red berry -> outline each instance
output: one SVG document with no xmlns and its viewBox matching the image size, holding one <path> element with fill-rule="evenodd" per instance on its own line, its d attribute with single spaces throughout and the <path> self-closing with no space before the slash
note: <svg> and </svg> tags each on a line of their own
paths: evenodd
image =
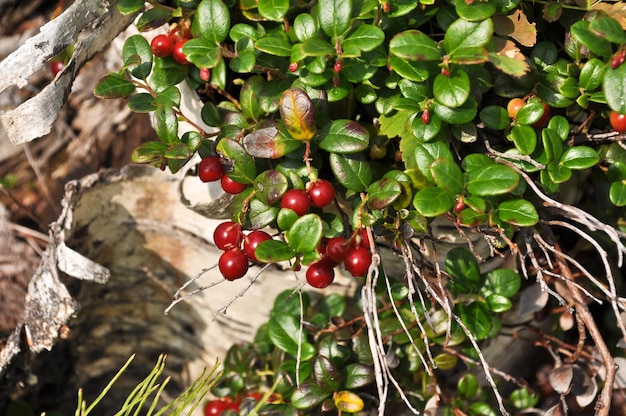
<svg viewBox="0 0 626 416">
<path fill-rule="evenodd" d="M 221 184 L 222 188 L 226 193 L 233 194 L 240 194 L 243 190 L 247 188 L 248 185 L 237 182 L 232 179 L 227 175 L 223 175 L 221 178 Z"/>
<path fill-rule="evenodd" d="M 456 213 L 460 213 L 465 207 L 465 203 L 463 199 L 461 197 L 457 199 L 454 206 L 454 210 Z"/>
<path fill-rule="evenodd" d="M 298 189 L 290 189 L 282 196 L 281 201 L 281 208 L 286 208 L 291 209 L 296 212 L 298 216 L 302 216 L 308 213 L 311 205 L 311 201 L 308 195 L 304 190 Z"/>
<path fill-rule="evenodd" d="M 256 256 L 255 251 L 257 247 L 261 242 L 271 240 L 272 238 L 269 234 L 263 231 L 259 230 L 254 230 L 244 237 L 243 250 L 246 256 L 251 260 L 257 262 L 258 260 Z"/>
<path fill-rule="evenodd" d="M 383 11 L 386 13 L 390 13 L 391 9 L 391 6 L 389 2 L 384 2 L 383 5 Z"/>
<path fill-rule="evenodd" d="M 333 281 L 335 275 L 333 265 L 328 261 L 323 259 L 315 263 L 314 263 L 307 269 L 306 276 L 307 283 L 313 287 L 320 289 L 324 288 L 330 285 Z"/>
<path fill-rule="evenodd" d="M 219 180 L 223 175 L 223 169 L 219 157 L 215 156 L 209 156 L 202 159 L 198 167 L 198 173 L 199 177 L 202 182 L 211 182 Z"/>
<path fill-rule="evenodd" d="M 55 60 L 50 62 L 50 70 L 52 74 L 53 77 L 57 77 L 56 76 L 65 66 L 64 62 L 59 60 Z"/>
<path fill-rule="evenodd" d="M 243 238 L 242 230 L 239 224 L 229 221 L 225 221 L 216 227 L 213 234 L 215 245 L 222 250 L 227 250 L 235 248 L 239 248 Z"/>
<path fill-rule="evenodd" d="M 451 73 L 449 69 L 450 68 L 442 67 L 441 72 L 441 74 L 445 77 L 449 78 L 451 75 Z"/>
<path fill-rule="evenodd" d="M 333 185 L 329 182 L 322 179 L 318 179 L 308 190 L 308 194 L 310 198 L 311 202 L 315 207 L 322 208 L 330 204 L 334 200 L 335 196 L 335 191 Z"/>
<path fill-rule="evenodd" d="M 218 263 L 219 270 L 225 279 L 231 281 L 241 278 L 248 272 L 248 257 L 238 248 L 234 248 L 223 253 L 220 257 Z"/>
<path fill-rule="evenodd" d="M 153 38 L 151 42 L 151 48 L 152 52 L 155 56 L 163 58 L 169 56 L 172 52 L 174 48 L 174 43 L 172 39 L 168 36 L 164 34 L 160 34 Z"/>
<path fill-rule="evenodd" d="M 326 255 L 331 259 L 338 262 L 343 262 L 350 248 L 350 244 L 345 238 L 341 237 L 333 237 L 327 242 L 326 247 Z"/>
<path fill-rule="evenodd" d="M 421 115 L 421 119 L 424 124 L 429 124 L 430 120 L 430 113 L 428 109 L 425 109 Z"/>
<path fill-rule="evenodd" d="M 507 110 L 508 114 L 511 119 L 516 119 L 518 111 L 527 103 L 522 99 L 520 98 L 513 98 L 508 102 L 507 106 Z"/>
<path fill-rule="evenodd" d="M 183 39 L 178 41 L 177 41 L 174 46 L 172 52 L 172 56 L 177 63 L 184 65 L 189 65 L 190 63 L 187 59 L 187 58 L 183 51 L 183 45 L 189 40 L 187 39 Z"/>
<path fill-rule="evenodd" d="M 611 64 L 611 68 L 614 69 L 618 68 L 620 66 L 625 62 L 626 58 L 626 49 L 620 49 L 615 55 L 612 60 Z"/>
<path fill-rule="evenodd" d="M 292 72 L 296 72 L 298 68 L 298 63 L 296 62 L 291 62 L 289 66 L 289 71 Z"/>
<path fill-rule="evenodd" d="M 622 114 L 618 113 L 615 111 L 611 111 L 609 118 L 610 122 L 611 125 L 614 130 L 620 133 L 625 133 L 626 131 L 626 114 Z"/>
<path fill-rule="evenodd" d="M 219 416 L 227 410 L 233 410 L 237 411 L 239 408 L 233 408 L 233 403 L 229 403 L 223 400 L 212 400 L 207 402 L 204 409 L 204 416 Z"/>
<path fill-rule="evenodd" d="M 199 78 L 207 82 L 210 80 L 210 69 L 206 68 L 201 68 L 199 71 Z"/>
<path fill-rule="evenodd" d="M 368 271 L 372 261 L 372 257 L 370 251 L 366 248 L 361 246 L 352 248 L 348 251 L 344 260 L 344 264 L 347 271 L 351 274 L 356 277 L 361 277 L 366 275 Z"/>
<path fill-rule="evenodd" d="M 547 104 L 542 102 L 543 107 L 544 111 L 540 119 L 531 126 L 537 128 L 542 128 L 546 126 L 548 123 L 551 117 L 551 108 Z"/>
<path fill-rule="evenodd" d="M 370 242 L 369 236 L 366 229 L 364 228 L 359 228 L 353 237 L 352 244 L 353 247 L 363 247 L 367 249 L 369 249 L 371 245 Z"/>
<path fill-rule="evenodd" d="M 343 61 L 340 59 L 336 61 L 333 67 L 333 71 L 336 73 L 342 72 L 341 71 L 343 67 Z"/>
</svg>

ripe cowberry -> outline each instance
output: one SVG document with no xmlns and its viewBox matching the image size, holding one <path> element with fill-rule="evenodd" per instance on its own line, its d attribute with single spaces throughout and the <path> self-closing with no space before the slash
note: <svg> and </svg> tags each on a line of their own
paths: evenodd
<svg viewBox="0 0 626 416">
<path fill-rule="evenodd" d="M 350 248 L 349 241 L 342 237 L 333 237 L 327 242 L 326 247 L 326 255 L 331 259 L 338 262 L 343 262 Z"/>
<path fill-rule="evenodd" d="M 251 260 L 257 262 L 258 260 L 255 251 L 258 246 L 261 242 L 271 240 L 272 238 L 269 234 L 263 231 L 259 230 L 254 230 L 244 237 L 243 244 L 243 250 L 246 256 Z"/>
<path fill-rule="evenodd" d="M 190 63 L 187 59 L 187 58 L 184 52 L 183 53 L 183 48 L 184 44 L 189 40 L 187 39 L 184 39 L 177 41 L 174 45 L 172 52 L 172 56 L 174 60 L 180 64 L 185 65 L 189 65 Z"/>
<path fill-rule="evenodd" d="M 308 190 L 308 194 L 310 198 L 311 202 L 315 207 L 322 208 L 330 204 L 334 200 L 335 196 L 335 191 L 333 185 L 329 182 L 323 179 L 319 179 L 312 184 Z"/>
<path fill-rule="evenodd" d="M 204 416 L 219 416 L 227 410 L 232 410 L 236 412 L 239 410 L 237 405 L 231 401 L 221 400 L 212 400 L 207 402 L 204 408 Z"/>
<path fill-rule="evenodd" d="M 517 114 L 521 108 L 525 106 L 526 102 L 523 99 L 519 98 L 513 98 L 508 102 L 507 106 L 507 110 L 508 114 L 511 119 L 516 119 L 517 115 Z"/>
<path fill-rule="evenodd" d="M 227 250 L 240 247 L 243 237 L 241 226 L 239 224 L 229 221 L 225 221 L 216 227 L 213 234 L 215 245 L 222 250 Z"/>
<path fill-rule="evenodd" d="M 352 244 L 353 247 L 364 247 L 368 250 L 371 246 L 369 236 L 366 229 L 364 228 L 359 228 L 353 237 Z"/>
<path fill-rule="evenodd" d="M 296 62 L 291 62 L 289 66 L 289 71 L 292 72 L 296 72 L 298 68 L 298 63 Z"/>
<path fill-rule="evenodd" d="M 204 158 L 203 158 L 198 166 L 198 176 L 202 182 L 211 182 L 219 180 L 223 175 L 223 169 L 219 157 L 215 156 L 209 156 Z"/>
<path fill-rule="evenodd" d="M 422 113 L 421 115 L 421 119 L 424 124 L 429 124 L 430 120 L 430 113 L 429 109 L 425 109 Z"/>
<path fill-rule="evenodd" d="M 315 263 L 314 263 L 307 269 L 306 276 L 307 283 L 313 287 L 320 289 L 324 288 L 330 285 L 333 281 L 335 275 L 333 265 L 328 261 L 323 259 Z"/>
<path fill-rule="evenodd" d="M 616 69 L 624 63 L 626 59 L 626 49 L 620 49 L 614 56 L 611 63 L 611 67 L 612 69 Z"/>
<path fill-rule="evenodd" d="M 290 189 L 282 196 L 281 201 L 281 208 L 286 208 L 291 209 L 296 212 L 298 216 L 302 216 L 308 213 L 311 205 L 311 201 L 308 195 L 304 190 L 298 189 Z"/>
<path fill-rule="evenodd" d="M 235 248 L 225 251 L 220 257 L 218 263 L 219 270 L 225 279 L 231 281 L 241 278 L 248 272 L 248 258 L 239 248 Z"/>
<path fill-rule="evenodd" d="M 160 34 L 153 38 L 150 45 L 152 52 L 155 56 L 163 58 L 169 56 L 172 52 L 174 47 L 174 43 L 172 39 L 168 36 L 164 34 Z"/>
<path fill-rule="evenodd" d="M 210 69 L 206 68 L 201 68 L 199 71 L 199 77 L 204 81 L 208 82 L 210 79 Z"/>
<path fill-rule="evenodd" d="M 50 70 L 52 74 L 53 77 L 57 77 L 56 76 L 65 66 L 64 62 L 60 60 L 54 60 L 50 62 Z"/>
<path fill-rule="evenodd" d="M 547 105 L 548 104 L 542 102 L 543 107 L 544 111 L 542 115 L 538 121 L 532 124 L 532 127 L 538 128 L 542 128 L 546 126 L 550 120 L 551 116 L 551 107 Z"/>
<path fill-rule="evenodd" d="M 333 71 L 336 73 L 338 73 L 342 71 L 343 67 L 343 61 L 340 59 L 338 59 L 335 63 L 333 67 Z"/>
<path fill-rule="evenodd" d="M 235 181 L 228 176 L 224 174 L 221 178 L 221 184 L 222 188 L 226 193 L 233 194 L 240 194 L 243 190 L 247 188 L 247 185 Z"/>
<path fill-rule="evenodd" d="M 611 125 L 614 130 L 620 133 L 625 133 L 626 131 L 626 114 L 621 114 L 615 111 L 611 111 L 609 116 L 609 120 Z"/>
<path fill-rule="evenodd" d="M 361 277 L 366 275 L 368 271 L 372 261 L 372 257 L 370 251 L 366 248 L 361 246 L 359 247 L 354 247 L 349 250 L 344 260 L 344 264 L 347 271 L 351 274 L 356 277 Z"/>
</svg>

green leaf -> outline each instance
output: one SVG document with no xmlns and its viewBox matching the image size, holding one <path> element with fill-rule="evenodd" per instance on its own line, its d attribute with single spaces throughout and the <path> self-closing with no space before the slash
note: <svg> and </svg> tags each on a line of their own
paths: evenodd
<svg viewBox="0 0 626 416">
<path fill-rule="evenodd" d="M 564 183 L 570 179 L 572 174 L 572 170 L 555 161 L 551 162 L 547 165 L 547 171 L 552 181 L 556 184 Z"/>
<path fill-rule="evenodd" d="M 548 129 L 542 129 L 542 141 L 547 158 L 547 162 L 555 161 L 559 159 L 563 153 L 563 143 L 561 140 L 559 135 L 555 131 Z"/>
<path fill-rule="evenodd" d="M 296 16 L 294 21 L 293 26 L 294 33 L 299 41 L 303 42 L 307 39 L 316 37 L 318 39 L 316 36 L 318 30 L 317 23 L 314 18 L 310 14 L 306 13 L 301 13 Z"/>
<path fill-rule="evenodd" d="M 204 123 L 210 126 L 214 127 L 218 127 L 222 125 L 222 120 L 217 108 L 212 102 L 208 102 L 203 105 L 201 112 L 201 118 Z"/>
<path fill-rule="evenodd" d="M 508 113 L 506 109 L 500 106 L 494 105 L 490 105 L 482 109 L 479 114 L 480 120 L 484 123 L 486 127 L 496 130 L 503 130 L 507 128 L 510 124 L 510 118 L 508 117 Z"/>
<path fill-rule="evenodd" d="M 296 253 L 287 243 L 279 240 L 267 240 L 260 243 L 255 250 L 255 254 L 258 260 L 263 263 L 276 263 L 289 260 L 295 257 Z"/>
<path fill-rule="evenodd" d="M 470 48 L 456 49 L 453 53 L 449 55 L 450 63 L 464 65 L 473 65 L 483 63 L 489 61 L 489 53 L 487 49 L 482 47 L 476 47 Z"/>
<path fill-rule="evenodd" d="M 123 61 L 125 65 L 134 66 L 131 70 L 132 75 L 140 79 L 145 80 L 150 73 L 152 68 L 153 56 L 150 45 L 143 35 L 138 34 L 130 37 L 125 41 L 122 52 Z M 139 57 L 139 64 L 135 66 L 132 64 L 136 62 L 136 57 Z"/>
<path fill-rule="evenodd" d="M 184 66 L 179 64 L 170 57 L 167 58 L 155 60 L 152 73 L 148 80 L 149 84 L 156 93 L 158 93 L 182 81 L 186 77 L 188 70 L 188 66 Z"/>
<path fill-rule="evenodd" d="M 317 6 L 317 14 L 319 25 L 326 35 L 332 38 L 336 38 L 342 35 L 349 27 L 350 20 L 352 16 L 352 0 L 319 0 Z"/>
<path fill-rule="evenodd" d="M 466 247 L 458 247 L 449 251 L 445 260 L 445 269 L 453 278 L 452 282 L 455 288 L 464 293 L 470 293 L 478 289 L 481 281 L 480 271 L 478 263 L 473 254 Z"/>
<path fill-rule="evenodd" d="M 140 113 L 146 113 L 154 111 L 157 108 L 154 104 L 154 99 L 151 94 L 147 93 L 137 93 L 129 98 L 128 105 L 131 110 L 132 111 Z"/>
<path fill-rule="evenodd" d="M 606 101 L 610 108 L 620 114 L 626 114 L 626 88 L 626 64 L 623 64 L 614 69 L 607 68 L 604 74 L 603 83 L 602 87 L 606 98 Z"/>
<path fill-rule="evenodd" d="M 518 292 L 521 287 L 521 277 L 514 269 L 500 268 L 491 271 L 487 273 L 485 282 L 483 289 L 489 294 L 493 293 L 501 295 L 511 299 Z"/>
<path fill-rule="evenodd" d="M 469 373 L 465 373 L 457 382 L 457 390 L 461 398 L 465 400 L 471 401 L 477 395 L 478 391 L 478 380 L 473 374 Z"/>
<path fill-rule="evenodd" d="M 259 0 L 257 4 L 259 14 L 268 20 L 273 21 L 282 21 L 289 8 L 289 0 Z"/>
<path fill-rule="evenodd" d="M 442 188 L 436 187 L 428 187 L 420 190 L 416 193 L 413 199 L 413 204 L 418 213 L 426 217 L 436 217 L 449 211 L 453 206 L 455 201 L 453 196 Z"/>
<path fill-rule="evenodd" d="M 94 89 L 94 95 L 99 98 L 121 98 L 129 95 L 135 91 L 135 85 L 130 81 L 124 77 L 116 73 L 109 73 L 99 80 Z"/>
<path fill-rule="evenodd" d="M 485 339 L 489 334 L 492 327 L 492 323 L 489 310 L 486 304 L 482 302 L 474 302 L 464 307 L 462 307 L 459 315 L 461 319 L 473 336 L 478 340 Z"/>
<path fill-rule="evenodd" d="M 480 196 L 488 196 L 507 194 L 518 186 L 520 178 L 519 174 L 509 167 L 504 165 L 496 164 L 486 166 L 474 169 L 468 172 L 467 183 L 467 190 L 472 194 Z"/>
<path fill-rule="evenodd" d="M 589 30 L 600 38 L 608 40 L 610 42 L 620 44 L 626 44 L 626 33 L 618 21 L 611 17 L 597 17 L 589 23 Z"/>
<path fill-rule="evenodd" d="M 610 56 L 612 52 L 612 48 L 610 42 L 593 34 L 589 29 L 590 21 L 582 20 L 577 20 L 570 28 L 570 32 L 573 38 L 595 54 L 606 57 Z"/>
<path fill-rule="evenodd" d="M 460 168 L 455 161 L 448 159 L 441 158 L 437 159 L 431 164 L 430 169 L 433 179 L 437 186 L 454 195 L 460 194 L 463 190 L 463 175 Z"/>
<path fill-rule="evenodd" d="M 534 129 L 527 125 L 515 125 L 511 130 L 508 138 L 513 141 L 516 147 L 522 155 L 529 155 L 533 153 L 536 147 L 537 143 L 537 135 Z"/>
<path fill-rule="evenodd" d="M 581 170 L 589 168 L 596 165 L 599 161 L 599 156 L 595 150 L 586 146 L 574 146 L 567 149 L 560 158 L 560 164 L 570 169 Z"/>
<path fill-rule="evenodd" d="M 491 39 L 493 32 L 493 23 L 491 19 L 487 19 L 479 22 L 471 22 L 464 19 L 458 19 L 449 26 L 445 33 L 443 44 L 445 50 L 448 54 L 452 54 L 459 48 L 485 47 Z"/>
<path fill-rule="evenodd" d="M 430 167 L 436 159 L 446 159 L 453 160 L 453 156 L 447 144 L 439 140 L 417 144 L 411 152 L 417 167 L 423 176 L 427 178 L 430 181 L 434 183 L 434 181 Z"/>
<path fill-rule="evenodd" d="M 131 14 L 136 12 L 142 10 L 145 4 L 145 0 L 121 0 L 117 2 L 117 7 L 120 12 L 125 15 Z"/>
<path fill-rule="evenodd" d="M 620 181 L 616 181 L 612 183 L 609 189 L 609 198 L 612 204 L 618 207 L 626 206 L 626 180 L 622 180 Z"/>
<path fill-rule="evenodd" d="M 291 44 L 282 36 L 266 36 L 259 39 L 254 43 L 254 47 L 259 50 L 268 54 L 276 56 L 287 57 L 291 56 L 292 50 Z"/>
<path fill-rule="evenodd" d="M 198 28 L 203 37 L 207 38 L 211 42 L 218 44 L 225 40 L 228 35 L 230 28 L 230 15 L 228 7 L 220 0 L 202 0 L 198 7 L 194 18 Z"/>
<path fill-rule="evenodd" d="M 253 27 L 247 24 L 241 23 L 237 23 L 230 28 L 229 35 L 230 37 L 235 43 L 244 38 L 249 38 L 252 40 L 258 39 L 258 34 L 257 30 Z"/>
<path fill-rule="evenodd" d="M 383 209 L 393 203 L 402 193 L 402 187 L 397 180 L 389 178 L 384 178 L 371 184 L 368 189 L 368 205 L 373 210 Z"/>
<path fill-rule="evenodd" d="M 181 142 L 185 144 L 189 149 L 191 153 L 195 152 L 199 147 L 203 141 L 203 137 L 199 132 L 193 130 L 191 131 L 185 132 L 181 138 Z"/>
<path fill-rule="evenodd" d="M 315 119 L 315 108 L 311 99 L 304 90 L 297 88 L 291 88 L 284 91 L 280 97 L 279 106 L 279 111 L 282 119 L 287 130 L 294 139 L 305 141 L 311 140 L 314 136 L 316 132 Z"/>
<path fill-rule="evenodd" d="M 155 99 L 155 104 L 159 107 L 180 107 L 181 96 L 180 91 L 177 86 L 171 86 L 161 91 Z"/>
<path fill-rule="evenodd" d="M 333 47 L 329 43 L 322 39 L 317 37 L 306 39 L 301 45 L 301 52 L 303 57 L 318 57 L 322 56 L 323 57 L 334 53 L 335 51 Z M 293 48 L 297 48 L 295 44 Z M 292 50 L 293 55 L 293 49 Z"/>
<path fill-rule="evenodd" d="M 138 163 L 150 163 L 160 161 L 163 159 L 163 154 L 167 151 L 169 146 L 165 143 L 154 141 L 149 141 L 143 143 L 136 147 L 132 155 L 133 162 Z"/>
<path fill-rule="evenodd" d="M 339 182 L 346 188 L 355 192 L 361 192 L 365 191 L 371 182 L 373 174 L 370 163 L 366 160 L 361 153 L 345 155 L 331 153 L 329 160 L 332 171 Z"/>
<path fill-rule="evenodd" d="M 434 360 L 436 368 L 443 371 L 450 370 L 454 368 L 458 362 L 458 358 L 455 355 L 447 353 L 441 353 L 434 357 Z"/>
<path fill-rule="evenodd" d="M 530 70 L 528 63 L 525 61 L 516 59 L 500 53 L 494 50 L 495 48 L 490 45 L 489 52 L 489 62 L 497 68 L 497 69 L 510 76 L 519 78 L 525 75 Z M 517 93 L 515 93 L 510 96 L 513 96 Z"/>
<path fill-rule="evenodd" d="M 243 137 L 243 146 L 250 155 L 258 158 L 273 159 L 277 159 L 286 155 L 296 150 L 302 146 L 302 142 L 292 138 L 281 123 L 277 123 L 276 125 L 263 128 L 254 131 Z"/>
<path fill-rule="evenodd" d="M 491 166 L 495 164 L 491 158 L 482 153 L 472 153 L 464 158 L 461 165 L 464 170 L 468 172 L 481 168 L 488 166 Z"/>
<path fill-rule="evenodd" d="M 319 147 L 327 151 L 335 153 L 344 154 L 353 153 L 364 150 L 369 146 L 369 133 L 362 125 L 355 121 L 339 119 L 341 120 L 335 120 L 325 126 L 319 133 Z"/>
<path fill-rule="evenodd" d="M 249 210 L 245 213 L 247 217 L 247 221 L 244 226 L 249 229 L 258 229 L 266 227 L 275 221 L 279 211 L 279 208 L 264 204 L 263 202 L 256 198 L 252 198 L 249 203 Z M 233 217 L 237 218 L 239 210 L 233 209 Z M 243 192 L 238 195 L 245 195 Z"/>
<path fill-rule="evenodd" d="M 221 58 L 221 51 L 220 47 L 206 38 L 195 38 L 187 41 L 183 46 L 183 52 L 186 56 L 187 60 L 199 68 L 213 68 L 217 65 Z"/>
<path fill-rule="evenodd" d="M 501 313 L 510 310 L 512 306 L 512 302 L 508 298 L 501 295 L 495 294 L 491 294 L 485 299 L 488 307 L 492 312 L 497 313 Z"/>
<path fill-rule="evenodd" d="M 441 119 L 435 114 L 430 114 L 430 120 L 427 124 L 423 122 L 422 118 L 418 116 L 415 116 L 411 124 L 412 131 L 415 137 L 419 138 L 425 142 L 428 142 L 436 138 L 440 131 L 441 131 L 442 123 Z"/>
<path fill-rule="evenodd" d="M 359 388 L 364 387 L 374 382 L 375 378 L 374 375 L 374 371 L 372 367 L 359 363 L 354 363 L 346 366 L 344 370 L 345 374 L 346 374 L 345 379 L 344 387 L 347 389 L 355 389 Z"/>
<path fill-rule="evenodd" d="M 162 8 L 153 8 L 144 12 L 139 18 L 136 23 L 136 27 L 140 32 L 144 32 L 152 30 L 157 28 L 165 24 L 171 19 L 172 15 L 170 11 Z"/>
<path fill-rule="evenodd" d="M 313 376 L 317 384 L 322 390 L 335 391 L 340 388 L 343 380 L 341 373 L 333 364 L 330 359 L 322 355 L 318 355 L 313 362 Z"/>
<path fill-rule="evenodd" d="M 291 227 L 285 234 L 285 238 L 290 246 L 295 252 L 300 254 L 315 251 L 320 243 L 323 231 L 323 227 L 321 218 L 317 214 L 311 213 L 298 218 Z"/>
<path fill-rule="evenodd" d="M 321 389 L 315 382 L 306 382 L 299 385 L 293 393 L 291 399 L 291 404 L 294 408 L 303 410 L 312 408 L 320 404 L 329 397 L 330 397 L 332 392 Z"/>
<path fill-rule="evenodd" d="M 260 103 L 258 98 L 262 89 L 265 84 L 265 80 L 261 77 L 257 75 L 254 75 L 245 82 L 241 90 L 239 100 L 244 115 L 254 120 L 258 120 L 262 113 Z"/>
<path fill-rule="evenodd" d="M 287 190 L 289 186 L 287 178 L 285 175 L 278 171 L 273 169 L 267 169 L 269 170 L 262 171 L 255 179 L 253 187 L 256 191 L 256 196 L 264 205 L 273 205 L 280 201 L 281 198 Z"/>
<path fill-rule="evenodd" d="M 283 351 L 295 357 L 298 352 L 299 337 L 300 329 L 298 319 L 292 315 L 284 313 L 278 313 L 271 316 L 268 325 L 268 334 L 273 344 Z M 309 361 L 315 356 L 316 350 L 312 345 L 303 340 L 301 348 L 301 359 L 304 361 Z M 269 240 L 258 245 L 258 247 L 269 242 Z"/>
<path fill-rule="evenodd" d="M 157 135 L 164 143 L 174 143 L 178 141 L 178 119 L 172 108 L 162 107 L 156 110 L 154 114 L 154 128 Z"/>
<path fill-rule="evenodd" d="M 171 159 L 177 159 L 181 160 L 188 159 L 191 154 L 189 147 L 184 143 L 177 143 L 171 147 L 164 153 L 164 157 Z"/>
<path fill-rule="evenodd" d="M 408 30 L 399 33 L 392 38 L 389 44 L 389 51 L 390 55 L 400 58 L 412 61 L 437 61 L 441 59 L 441 52 L 437 43 L 424 33 L 418 30 Z"/>
<path fill-rule="evenodd" d="M 451 71 L 450 76 L 445 76 L 442 74 L 438 74 L 435 78 L 433 88 L 435 99 L 440 103 L 451 108 L 457 108 L 464 104 L 468 99 L 470 92 L 470 79 L 466 72 L 460 69 L 455 68 Z"/>
<path fill-rule="evenodd" d="M 510 224 L 525 227 L 536 225 L 539 219 L 537 211 L 532 203 L 523 199 L 517 199 L 515 200 L 510 200 L 502 202 L 498 207 L 498 216 L 501 220 Z"/>
<path fill-rule="evenodd" d="M 524 409 L 531 408 L 535 407 L 538 403 L 540 399 L 539 394 L 533 394 L 528 388 L 524 387 L 515 390 L 510 394 L 509 399 L 515 408 L 520 409 Z"/>
<path fill-rule="evenodd" d="M 537 122 L 542 116 L 544 112 L 544 107 L 539 101 L 535 100 L 536 101 L 529 102 L 520 108 L 518 112 L 516 117 L 518 122 L 523 125 L 531 125 Z"/>
<path fill-rule="evenodd" d="M 547 128 L 557 133 L 559 137 L 560 137 L 562 141 L 566 141 L 568 139 L 570 130 L 570 126 L 568 121 L 565 117 L 557 115 L 552 117 L 549 122 Z"/>
<path fill-rule="evenodd" d="M 450 124 L 465 124 L 471 122 L 477 114 L 478 104 L 475 99 L 470 97 L 460 106 L 453 108 L 443 105 L 436 101 L 433 103 L 432 107 L 435 113 L 444 121 Z"/>
<path fill-rule="evenodd" d="M 496 6 L 491 2 L 487 2 L 477 1 L 479 2 L 455 1 L 455 8 L 458 15 L 462 18 L 468 21 L 481 21 L 489 18 L 496 13 Z"/>
<path fill-rule="evenodd" d="M 254 159 L 248 154 L 240 143 L 230 138 L 222 138 L 217 145 L 217 151 L 224 157 L 228 158 L 229 162 L 233 164 L 233 171 L 229 173 L 229 177 L 233 180 L 241 183 L 248 184 L 253 183 L 257 175 L 256 165 Z"/>
<path fill-rule="evenodd" d="M 341 44 L 344 53 L 351 53 L 360 55 L 360 52 L 371 51 L 380 45 L 381 45 L 384 40 L 385 36 L 384 32 L 378 27 L 370 24 L 362 24 L 352 33 L 347 36 Z"/>
<path fill-rule="evenodd" d="M 429 67 L 422 62 L 418 61 L 412 61 L 394 56 L 390 56 L 389 61 L 389 65 L 397 74 L 410 81 L 423 82 L 429 78 Z"/>
</svg>

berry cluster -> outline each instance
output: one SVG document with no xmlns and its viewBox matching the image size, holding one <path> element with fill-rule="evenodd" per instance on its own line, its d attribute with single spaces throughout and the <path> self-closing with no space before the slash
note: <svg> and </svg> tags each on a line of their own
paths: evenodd
<svg viewBox="0 0 626 416">
<path fill-rule="evenodd" d="M 253 230 L 245 236 L 240 225 L 231 221 L 227 221 L 218 225 L 214 231 L 213 237 L 215 245 L 224 252 L 220 257 L 218 263 L 218 268 L 225 279 L 230 281 L 238 279 L 242 277 L 247 273 L 249 266 L 249 261 L 258 262 L 255 251 L 260 242 L 273 239 L 268 233 L 260 230 Z"/>
<path fill-rule="evenodd" d="M 241 193 L 247 186 L 247 185 L 234 181 L 226 173 L 225 175 L 219 156 L 208 156 L 203 158 L 198 166 L 198 176 L 202 182 L 213 182 L 219 180 L 222 188 L 225 192 L 233 195 Z"/>
<path fill-rule="evenodd" d="M 186 55 L 183 51 L 183 47 L 187 41 L 191 39 L 192 35 L 188 26 L 183 24 L 172 25 L 172 27 L 167 34 L 161 34 L 154 37 L 150 44 L 152 52 L 156 57 L 163 58 L 170 56 L 177 62 L 182 65 L 190 65 Z M 210 70 L 207 68 L 200 68 L 199 73 L 199 77 L 205 81 L 209 81 L 210 77 Z"/>
<path fill-rule="evenodd" d="M 265 395 L 259 391 L 250 391 L 239 395 L 233 399 L 229 396 L 211 400 L 205 403 L 204 412 L 204 416 L 219 416 L 229 410 L 235 414 L 240 414 L 240 410 L 244 407 L 247 401 L 250 404 L 254 404 L 260 402 Z M 281 403 L 283 399 L 280 395 L 274 393 L 270 395 L 266 402 L 268 404 Z"/>
</svg>

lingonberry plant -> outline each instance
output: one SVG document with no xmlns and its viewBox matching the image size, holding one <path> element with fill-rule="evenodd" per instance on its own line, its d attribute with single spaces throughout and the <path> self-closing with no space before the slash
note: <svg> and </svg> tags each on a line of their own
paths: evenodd
<svg viewBox="0 0 626 416">
<path fill-rule="evenodd" d="M 596 403 L 597 414 L 608 414 L 616 375 L 615 357 L 626 344 L 623 290 L 614 279 L 626 251 L 623 240 L 626 199 L 626 151 L 623 146 L 626 87 L 624 3 L 605 2 L 401 0 L 319 0 L 306 3 L 280 0 L 151 1 L 136 23 L 145 35 L 130 36 L 122 50 L 123 70 L 105 76 L 94 90 L 102 98 L 126 97 L 132 111 L 151 113 L 158 140 L 144 143 L 135 150 L 133 160 L 176 172 L 198 153 L 201 159 L 196 172 L 202 182 L 221 180 L 224 191 L 234 194 L 228 226 L 240 231 L 215 236 L 224 251 L 218 268 L 228 281 L 243 277 L 252 265 L 287 262 L 295 272 L 306 266 L 306 281 L 314 288 L 327 287 L 342 269 L 361 279 L 360 313 L 350 318 L 336 297 L 324 298 L 313 311 L 302 302 L 293 310 L 276 310 L 255 341 L 257 350 L 236 348 L 225 361 L 227 387 L 221 393 L 235 397 L 253 388 L 280 392 L 279 410 L 262 407 L 267 414 L 336 409 L 341 413 L 400 403 L 414 411 L 440 411 L 446 414 L 489 414 L 541 407 L 555 413 L 574 405 L 578 411 Z M 574 342 L 565 318 L 554 322 L 566 335 L 544 332 L 537 317 L 516 321 L 551 357 L 547 391 L 540 397 L 524 386 L 504 398 L 493 375 L 522 384 L 520 380 L 491 366 L 480 342 L 502 337 L 511 316 L 539 314 L 556 318 L 575 315 Z M 187 83 L 203 106 L 200 114 L 186 114 L 181 108 L 180 83 Z M 163 25 L 173 45 L 171 54 L 150 44 L 150 31 Z M 602 330 L 587 304 L 603 304 L 610 316 L 607 331 Z M 121 0 L 117 6 L 125 14 L 143 10 L 145 1 Z M 480 365 L 493 396 L 487 396 L 470 367 Z M 195 128 L 180 135 L 181 120 Z M 260 229 L 273 227 L 273 237 Z M 199 119 L 213 130 L 200 128 Z"/>
</svg>

